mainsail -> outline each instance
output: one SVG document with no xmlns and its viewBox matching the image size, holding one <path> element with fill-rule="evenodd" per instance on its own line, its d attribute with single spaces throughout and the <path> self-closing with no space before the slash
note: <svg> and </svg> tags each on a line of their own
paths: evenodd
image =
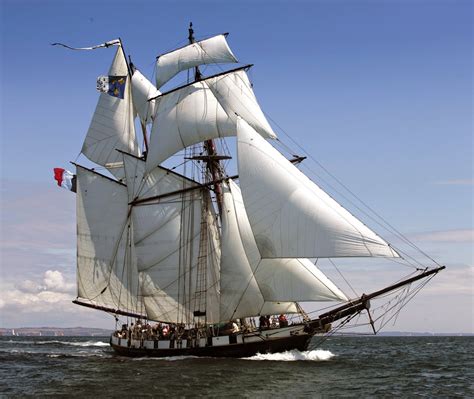
<svg viewBox="0 0 474 399">
<path fill-rule="evenodd" d="M 77 165 L 77 281 L 78 297 L 87 303 L 139 314 L 142 310 L 140 296 L 137 265 L 134 250 L 134 243 L 132 222 L 129 216 L 129 209 L 127 197 L 127 189 L 124 185 L 97 173 Z"/>
<path fill-rule="evenodd" d="M 206 283 L 202 290 L 206 291 L 208 296 L 206 312 L 209 320 L 218 321 L 218 301 L 212 299 L 217 296 L 218 284 L 219 246 L 216 242 L 217 238 L 215 218 L 211 213 L 210 198 L 206 191 L 195 189 L 185 193 L 172 195 L 160 200 L 138 203 L 132 207 L 131 216 L 134 223 L 134 242 L 137 259 L 137 265 L 143 284 L 142 292 L 144 304 L 149 318 L 162 321 L 191 323 L 193 319 L 192 310 L 196 283 L 202 224 L 201 220 L 203 211 L 206 217 L 211 220 L 207 227 L 208 262 Z M 150 173 L 145 174 L 145 161 L 123 153 L 129 198 L 133 198 L 136 202 L 190 188 L 198 188 L 199 184 L 158 166 Z"/>
</svg>

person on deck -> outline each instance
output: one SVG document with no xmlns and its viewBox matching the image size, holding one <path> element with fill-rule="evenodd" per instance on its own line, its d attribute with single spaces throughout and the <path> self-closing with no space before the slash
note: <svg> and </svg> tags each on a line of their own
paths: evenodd
<svg viewBox="0 0 474 399">
<path fill-rule="evenodd" d="M 238 333 L 240 331 L 239 327 L 235 321 L 232 321 L 232 328 L 231 333 L 234 334 Z"/>
<path fill-rule="evenodd" d="M 288 321 L 285 315 L 284 314 L 280 314 L 279 319 L 278 317 L 279 322 L 279 326 L 282 327 L 287 327 L 288 325 Z"/>
<path fill-rule="evenodd" d="M 259 319 L 259 329 L 262 330 L 266 328 L 266 317 L 263 315 L 261 315 Z"/>
</svg>

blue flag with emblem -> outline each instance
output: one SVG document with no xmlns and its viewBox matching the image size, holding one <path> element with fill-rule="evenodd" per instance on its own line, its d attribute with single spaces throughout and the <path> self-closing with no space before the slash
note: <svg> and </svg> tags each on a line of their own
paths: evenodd
<svg viewBox="0 0 474 399">
<path fill-rule="evenodd" d="M 125 87 L 126 81 L 127 76 L 100 76 L 97 80 L 97 90 L 99 91 L 124 100 Z"/>
<path fill-rule="evenodd" d="M 109 85 L 108 94 L 122 99 L 124 98 L 125 86 L 126 80 L 126 76 L 109 76 Z"/>
</svg>

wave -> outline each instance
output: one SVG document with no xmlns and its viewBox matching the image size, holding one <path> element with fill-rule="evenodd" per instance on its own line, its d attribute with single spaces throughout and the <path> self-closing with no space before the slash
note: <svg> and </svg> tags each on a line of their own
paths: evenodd
<svg viewBox="0 0 474 399">
<path fill-rule="evenodd" d="M 166 361 L 175 361 L 192 359 L 201 358 L 197 356 L 187 355 L 189 356 L 179 356 L 159 357 L 143 357 L 133 358 L 134 361 L 155 360 Z"/>
<path fill-rule="evenodd" d="M 31 345 L 55 345 L 53 346 L 60 345 L 72 346 L 83 347 L 108 347 L 110 343 L 101 341 L 63 341 L 57 340 L 35 341 L 16 341 L 9 340 L 8 343 L 16 344 Z"/>
<path fill-rule="evenodd" d="M 58 343 L 60 344 L 73 346 L 86 347 L 108 347 L 110 346 L 108 342 L 98 341 L 75 342 L 71 341 L 49 341 L 52 342 Z"/>
<path fill-rule="evenodd" d="M 112 356 L 111 354 L 104 352 L 98 352 L 100 353 L 94 352 L 96 353 L 54 353 L 46 354 L 47 359 L 48 358 L 61 358 L 65 359 L 70 358 L 111 358 Z"/>
<path fill-rule="evenodd" d="M 93 351 L 82 351 L 80 350 L 76 352 L 47 352 L 35 351 L 19 349 L 14 349 L 6 351 L 0 349 L 0 363 L 4 359 L 8 359 L 13 358 L 17 359 L 22 357 L 29 358 L 40 358 L 44 357 L 51 358 L 75 358 L 96 357 L 101 358 L 108 357 L 112 357 L 111 353 L 97 349 Z"/>
<path fill-rule="evenodd" d="M 261 360 L 274 361 L 326 361 L 330 359 L 335 356 L 332 352 L 325 350 L 313 350 L 300 352 L 299 350 L 292 350 L 279 353 L 273 353 L 261 354 L 259 353 L 251 357 L 243 358 L 244 360 L 263 361 Z"/>
</svg>

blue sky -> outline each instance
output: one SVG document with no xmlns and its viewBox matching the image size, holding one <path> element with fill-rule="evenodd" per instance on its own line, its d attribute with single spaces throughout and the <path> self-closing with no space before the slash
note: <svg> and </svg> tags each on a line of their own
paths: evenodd
<svg viewBox="0 0 474 399">
<path fill-rule="evenodd" d="M 453 331 L 473 332 L 473 144 L 472 121 L 472 4 L 467 1 L 244 1 L 225 2 L 115 1 L 1 1 L 1 133 L 2 271 L 0 304 L 1 326 L 49 324 L 111 326 L 89 311 L 72 307 L 75 260 L 74 196 L 55 188 L 51 170 L 76 159 L 96 103 L 95 77 L 106 73 L 112 57 L 112 51 L 74 52 L 48 45 L 57 41 L 76 46 L 89 46 L 119 37 L 141 71 L 151 79 L 156 55 L 186 43 L 188 22 L 193 21 L 197 37 L 230 31 L 229 43 L 241 63 L 255 63 L 250 73 L 259 102 L 267 115 L 285 131 L 277 130 L 282 140 L 289 143 L 286 133 L 396 227 L 442 263 L 450 266 L 402 315 L 396 329 L 441 331 L 441 317 L 434 307 L 448 311 L 454 307 L 463 315 L 451 325 Z M 314 165 L 309 165 L 321 177 L 325 174 Z M 418 322 L 420 314 L 427 314 L 426 320 Z"/>
</svg>

